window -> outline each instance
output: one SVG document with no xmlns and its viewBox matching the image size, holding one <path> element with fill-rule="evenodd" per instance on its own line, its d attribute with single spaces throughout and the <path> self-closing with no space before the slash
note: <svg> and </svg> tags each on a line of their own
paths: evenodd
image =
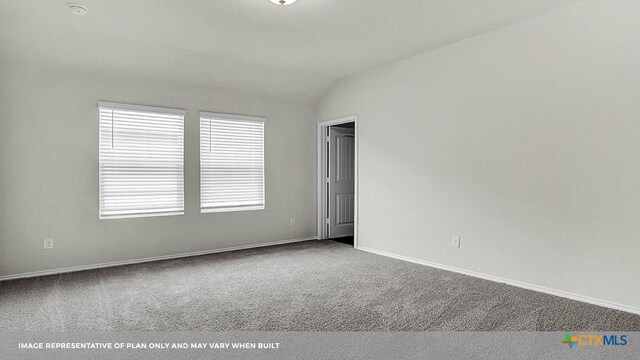
<svg viewBox="0 0 640 360">
<path fill-rule="evenodd" d="M 264 124 L 267 118 L 200 112 L 200 168 L 201 198 L 201 212 L 211 212 L 253 210 L 259 210 L 265 208 L 264 177 Z"/>
<path fill-rule="evenodd" d="M 186 111 L 180 110 L 121 104 L 99 102 L 100 131 L 99 142 L 100 219 L 135 217 L 171 215 L 182 215 L 184 211 L 184 168 L 183 164 L 184 126 L 184 118 Z"/>
</svg>

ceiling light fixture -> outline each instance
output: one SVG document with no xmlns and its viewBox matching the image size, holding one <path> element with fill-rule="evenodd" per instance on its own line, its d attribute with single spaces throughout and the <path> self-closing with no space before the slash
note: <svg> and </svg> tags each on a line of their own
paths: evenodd
<svg viewBox="0 0 640 360">
<path fill-rule="evenodd" d="M 68 4 L 67 6 L 70 10 L 72 14 L 79 16 L 84 16 L 88 13 L 89 9 L 81 5 L 75 4 Z"/>
<path fill-rule="evenodd" d="M 297 1 L 298 0 L 269 0 L 273 3 L 279 5 L 284 5 L 282 6 L 290 5 Z"/>
</svg>

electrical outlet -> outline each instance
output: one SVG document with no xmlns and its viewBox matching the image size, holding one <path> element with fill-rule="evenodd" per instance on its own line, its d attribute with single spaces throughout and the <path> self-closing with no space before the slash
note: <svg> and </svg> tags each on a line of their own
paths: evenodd
<svg viewBox="0 0 640 360">
<path fill-rule="evenodd" d="M 296 224 L 296 220 L 295 218 L 291 218 L 290 221 L 290 226 L 295 226 Z"/>
<path fill-rule="evenodd" d="M 54 248 L 54 240 L 52 239 L 44 239 L 43 244 L 43 249 L 45 250 L 49 250 Z"/>
<path fill-rule="evenodd" d="M 461 244 L 461 240 L 460 236 L 453 236 L 451 240 L 451 244 L 453 247 L 460 248 Z"/>
</svg>

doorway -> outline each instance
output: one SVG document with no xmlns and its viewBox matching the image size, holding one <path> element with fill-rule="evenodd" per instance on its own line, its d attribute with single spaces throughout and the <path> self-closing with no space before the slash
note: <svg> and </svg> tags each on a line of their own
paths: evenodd
<svg viewBox="0 0 640 360">
<path fill-rule="evenodd" d="M 357 132 L 358 128 L 356 115 L 344 118 L 318 123 L 318 238 L 323 239 L 331 239 L 357 247 L 358 191 L 358 159 L 357 155 L 358 145 Z"/>
</svg>

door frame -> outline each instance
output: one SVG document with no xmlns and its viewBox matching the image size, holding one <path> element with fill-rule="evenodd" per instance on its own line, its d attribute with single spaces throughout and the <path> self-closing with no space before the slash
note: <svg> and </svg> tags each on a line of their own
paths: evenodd
<svg viewBox="0 0 640 360">
<path fill-rule="evenodd" d="M 319 122 L 317 124 L 317 226 L 317 236 L 319 240 L 328 239 L 326 222 L 327 216 L 327 193 L 326 189 L 327 165 L 329 160 L 326 155 L 326 131 L 328 127 L 353 122 L 354 126 L 355 141 L 354 145 L 355 149 L 354 156 L 355 157 L 354 166 L 354 248 L 358 248 L 359 201 L 359 162 L 358 158 L 359 138 L 359 127 L 357 114 L 345 117 Z"/>
</svg>

